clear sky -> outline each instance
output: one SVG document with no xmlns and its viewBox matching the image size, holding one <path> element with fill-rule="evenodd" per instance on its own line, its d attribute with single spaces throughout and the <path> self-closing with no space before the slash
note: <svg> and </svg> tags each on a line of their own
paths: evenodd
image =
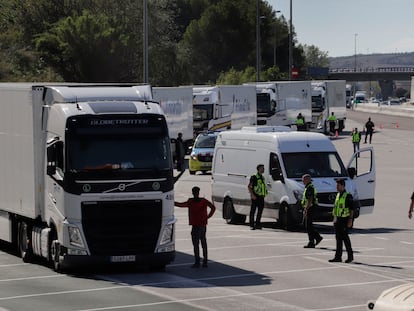
<svg viewBox="0 0 414 311">
<path fill-rule="evenodd" d="M 298 42 L 302 44 L 315 45 L 321 50 L 327 52 L 329 57 L 348 56 L 355 54 L 355 45 L 357 54 L 388 53 L 414 52 L 414 0 L 292 0 L 292 19 Z M 290 15 L 290 0 L 266 0 L 276 10 L 280 10 L 288 22 Z"/>
</svg>

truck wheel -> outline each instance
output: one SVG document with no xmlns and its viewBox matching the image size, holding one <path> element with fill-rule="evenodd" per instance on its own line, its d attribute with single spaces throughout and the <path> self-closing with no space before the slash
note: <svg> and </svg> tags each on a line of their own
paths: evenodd
<svg viewBox="0 0 414 311">
<path fill-rule="evenodd" d="M 223 217 L 229 225 L 230 224 L 240 224 L 245 223 L 246 217 L 245 215 L 242 215 L 235 212 L 234 207 L 231 200 L 226 198 L 223 204 Z"/>
<path fill-rule="evenodd" d="M 18 249 L 20 256 L 24 262 L 29 262 L 31 259 L 33 255 L 31 247 L 30 237 L 31 235 L 31 231 L 29 227 L 26 222 L 22 221 L 20 221 L 18 227 Z"/>
<path fill-rule="evenodd" d="M 195 175 L 196 171 L 190 171 L 192 170 L 189 171 L 190 175 Z"/>
<path fill-rule="evenodd" d="M 59 272 L 63 271 L 61 265 L 59 261 L 59 251 L 60 247 L 59 243 L 57 239 L 57 235 L 54 231 L 50 236 L 49 249 L 49 262 L 51 265 L 54 271 Z"/>
<path fill-rule="evenodd" d="M 293 219 L 288 205 L 286 204 L 282 204 L 279 211 L 279 218 L 278 220 L 281 228 L 286 230 L 291 231 L 293 228 Z"/>
</svg>

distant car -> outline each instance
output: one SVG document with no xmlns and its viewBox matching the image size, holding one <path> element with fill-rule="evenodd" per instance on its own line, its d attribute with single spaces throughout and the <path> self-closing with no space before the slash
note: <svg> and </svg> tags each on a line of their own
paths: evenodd
<svg viewBox="0 0 414 311">
<path fill-rule="evenodd" d="M 399 99 L 390 99 L 387 101 L 387 105 L 391 106 L 396 105 L 400 105 L 401 103 Z"/>
<path fill-rule="evenodd" d="M 190 155 L 189 164 L 189 171 L 192 176 L 198 171 L 205 173 L 208 171 L 211 171 L 215 144 L 217 136 L 218 136 L 219 132 L 212 132 L 210 133 L 200 133 L 197 137 L 195 141 Z"/>
</svg>

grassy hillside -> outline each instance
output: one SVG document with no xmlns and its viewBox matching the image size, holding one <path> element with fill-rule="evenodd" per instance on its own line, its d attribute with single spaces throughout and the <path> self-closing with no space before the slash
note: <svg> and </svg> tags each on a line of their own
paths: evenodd
<svg viewBox="0 0 414 311">
<path fill-rule="evenodd" d="M 414 52 L 409 53 L 402 53 L 380 54 L 356 54 L 357 68 L 376 67 L 395 67 L 414 66 Z M 353 54 L 352 56 L 336 57 L 330 59 L 330 68 L 355 68 L 355 57 Z"/>
</svg>

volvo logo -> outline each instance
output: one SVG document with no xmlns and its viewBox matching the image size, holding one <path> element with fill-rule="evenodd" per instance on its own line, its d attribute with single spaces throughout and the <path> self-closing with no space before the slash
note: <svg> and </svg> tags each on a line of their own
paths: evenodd
<svg viewBox="0 0 414 311">
<path fill-rule="evenodd" d="M 118 189 L 120 191 L 125 191 L 126 187 L 126 185 L 122 183 L 123 184 L 119 184 Z"/>
<path fill-rule="evenodd" d="M 84 184 L 82 188 L 83 188 L 83 192 L 90 192 L 91 190 L 91 186 L 88 184 Z"/>
<path fill-rule="evenodd" d="M 158 191 L 160 188 L 160 183 L 158 182 L 153 182 L 152 186 L 153 190 Z"/>
</svg>

